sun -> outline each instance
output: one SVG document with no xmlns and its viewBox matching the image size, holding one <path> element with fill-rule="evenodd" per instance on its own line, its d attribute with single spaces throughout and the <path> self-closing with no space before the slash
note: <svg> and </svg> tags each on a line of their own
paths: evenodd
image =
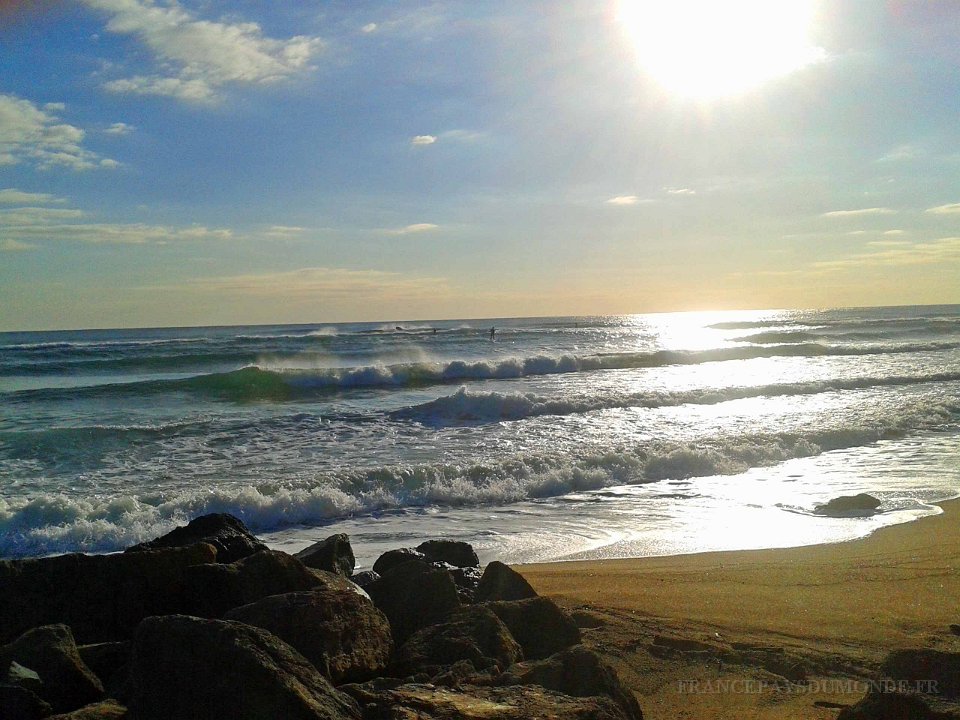
<svg viewBox="0 0 960 720">
<path fill-rule="evenodd" d="M 815 10 L 811 0 L 621 0 L 617 16 L 633 43 L 642 69 L 670 92 L 693 98 L 712 98 L 742 93 L 773 79 L 822 59 L 826 53 L 809 40 Z"/>
</svg>

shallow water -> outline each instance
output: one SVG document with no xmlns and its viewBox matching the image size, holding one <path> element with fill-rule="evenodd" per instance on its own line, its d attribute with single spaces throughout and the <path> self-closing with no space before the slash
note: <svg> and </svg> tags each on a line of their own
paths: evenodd
<svg viewBox="0 0 960 720">
<path fill-rule="evenodd" d="M 775 547 L 847 539 L 936 511 L 929 503 L 955 496 L 960 486 L 960 307 L 952 306 L 808 312 L 784 311 L 443 322 L 0 334 L 0 554 L 18 556 L 77 550 L 110 551 L 155 535 L 204 512 L 231 511 L 278 548 L 296 549 L 333 532 L 350 532 L 362 563 L 381 550 L 438 535 L 474 541 L 482 555 L 515 561 L 661 554 L 747 547 Z M 865 491 L 882 499 L 881 512 L 869 518 L 823 518 L 811 512 L 820 501 Z"/>
</svg>

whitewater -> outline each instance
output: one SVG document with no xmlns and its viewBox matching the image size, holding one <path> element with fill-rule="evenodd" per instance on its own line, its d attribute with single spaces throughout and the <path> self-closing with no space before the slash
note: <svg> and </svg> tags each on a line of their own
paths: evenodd
<svg viewBox="0 0 960 720">
<path fill-rule="evenodd" d="M 155 536 L 206 512 L 231 512 L 274 547 L 294 551 L 335 532 L 349 532 L 362 566 L 383 550 L 439 536 L 468 540 L 485 556 L 514 561 L 638 556 L 843 541 L 939 511 L 934 503 L 960 495 L 960 305 L 808 311 L 744 311 L 617 316 L 228 327 L 0 333 L 0 557 L 23 557 L 75 551 L 110 552 Z M 834 497 L 863 492 L 881 499 L 879 511 L 832 518 L 816 507 Z"/>
</svg>

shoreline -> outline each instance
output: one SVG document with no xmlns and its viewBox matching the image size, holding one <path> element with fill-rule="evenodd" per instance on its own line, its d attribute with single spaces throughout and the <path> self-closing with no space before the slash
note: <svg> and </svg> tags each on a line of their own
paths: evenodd
<svg viewBox="0 0 960 720">
<path fill-rule="evenodd" d="M 851 642 L 882 647 L 922 640 L 926 633 L 941 631 L 960 620 L 952 599 L 960 596 L 960 498 L 935 503 L 943 512 L 880 528 L 869 535 L 847 541 L 795 547 L 721 551 L 630 559 L 576 560 L 516 565 L 537 591 L 571 604 L 607 607 L 664 619 L 833 642 Z"/>
<path fill-rule="evenodd" d="M 612 664 L 639 701 L 647 720 L 665 720 L 680 717 L 720 720 L 735 717 L 753 720 L 832 720 L 840 709 L 859 702 L 891 650 L 923 648 L 960 653 L 960 639 L 950 626 L 960 621 L 956 600 L 960 593 L 960 499 L 937 503 L 944 512 L 915 521 L 883 527 L 868 536 L 839 543 L 775 549 L 714 552 L 623 560 L 573 561 L 516 566 L 539 594 L 547 595 L 583 621 L 585 643 Z M 783 681 L 796 671 L 798 684 Z"/>
</svg>

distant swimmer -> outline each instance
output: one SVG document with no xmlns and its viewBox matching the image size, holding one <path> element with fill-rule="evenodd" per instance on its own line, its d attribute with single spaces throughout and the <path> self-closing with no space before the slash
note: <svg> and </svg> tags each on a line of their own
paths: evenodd
<svg viewBox="0 0 960 720">
<path fill-rule="evenodd" d="M 432 331 L 432 332 L 435 336 L 437 333 L 437 328 L 433 328 Z"/>
<path fill-rule="evenodd" d="M 398 331 L 403 331 L 404 329 L 400 326 L 395 326 L 395 330 Z"/>
<path fill-rule="evenodd" d="M 496 329 L 495 327 L 491 327 L 489 334 L 490 340 L 494 340 L 495 338 Z"/>
</svg>

